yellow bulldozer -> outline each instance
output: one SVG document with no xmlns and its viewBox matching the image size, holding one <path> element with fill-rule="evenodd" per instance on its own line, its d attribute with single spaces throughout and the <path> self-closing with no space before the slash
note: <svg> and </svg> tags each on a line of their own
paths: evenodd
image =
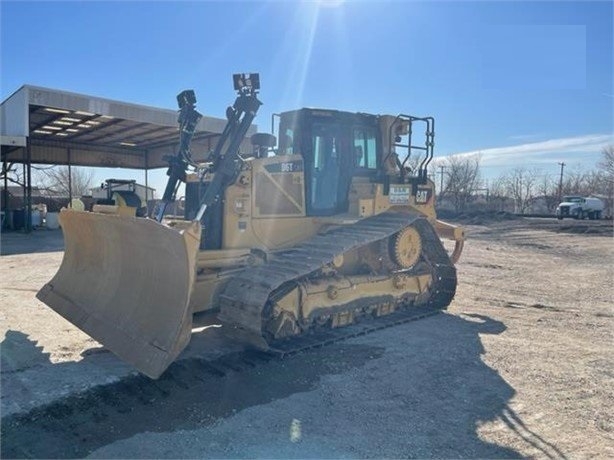
<svg viewBox="0 0 614 460">
<path fill-rule="evenodd" d="M 214 150 L 201 162 L 194 161 L 189 145 L 199 119 L 194 92 L 188 89 L 178 96 L 180 144 L 176 155 L 169 156 L 168 183 L 163 197 L 151 216 L 140 217 L 127 199 L 95 206 L 91 212 L 64 209 L 59 216 L 65 239 L 65 254 L 57 275 L 36 294 L 39 299 L 144 374 L 157 379 L 190 341 L 194 313 L 206 311 L 215 316 L 227 334 L 259 349 L 289 352 L 332 341 L 362 323 L 362 332 L 378 328 L 390 318 L 401 321 L 423 312 L 447 308 L 456 291 L 455 263 L 463 251 L 464 229 L 436 220 L 434 184 L 427 176 L 427 167 L 433 156 L 434 118 L 428 117 L 378 115 L 306 108 L 278 114 L 278 137 L 262 133 L 251 136 L 253 150 L 241 153 L 240 148 L 260 106 L 258 74 L 238 74 L 233 77 L 237 98 L 227 112 L 227 124 Z M 185 213 L 183 218 L 164 216 L 167 205 L 175 200 L 179 184 L 185 183 Z M 447 249 L 440 239 L 452 240 Z M 410 163 L 411 154 L 421 159 Z"/>
</svg>

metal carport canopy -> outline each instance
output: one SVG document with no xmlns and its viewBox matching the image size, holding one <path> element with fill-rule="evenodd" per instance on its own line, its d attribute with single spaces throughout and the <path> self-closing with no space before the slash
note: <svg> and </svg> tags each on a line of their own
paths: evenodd
<svg viewBox="0 0 614 460">
<path fill-rule="evenodd" d="M 24 85 L 0 104 L 0 128 L 3 161 L 20 163 L 41 164 L 149 169 L 167 166 L 164 156 L 175 153 L 178 146 L 177 111 L 152 107 L 29 85 Z M 205 155 L 215 144 L 226 123 L 225 119 L 204 116 L 197 126 L 192 145 L 193 158 L 197 161 L 203 159 Z M 256 132 L 256 127 L 251 126 L 248 136 Z M 169 100 L 175 100 L 173 95 L 169 95 Z"/>
</svg>

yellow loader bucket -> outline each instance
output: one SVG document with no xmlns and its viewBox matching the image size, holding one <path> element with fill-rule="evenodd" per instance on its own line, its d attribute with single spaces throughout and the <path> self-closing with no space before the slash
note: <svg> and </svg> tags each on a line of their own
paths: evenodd
<svg viewBox="0 0 614 460">
<path fill-rule="evenodd" d="M 192 313 L 189 302 L 194 279 L 195 264 L 200 238 L 200 223 L 192 222 L 182 231 L 148 219 L 70 210 L 62 210 L 59 220 L 64 233 L 65 251 L 62 263 L 55 277 L 38 292 L 37 298 L 124 360 L 151 378 L 158 378 L 190 341 L 192 323 Z"/>
</svg>

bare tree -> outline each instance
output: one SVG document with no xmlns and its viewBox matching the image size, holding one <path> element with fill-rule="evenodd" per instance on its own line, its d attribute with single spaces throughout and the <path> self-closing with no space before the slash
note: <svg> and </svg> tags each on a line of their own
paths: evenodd
<svg viewBox="0 0 614 460">
<path fill-rule="evenodd" d="M 496 211 L 505 211 L 507 202 L 509 201 L 509 197 L 507 195 L 505 176 L 500 176 L 494 180 L 490 182 L 489 191 L 490 207 Z"/>
<path fill-rule="evenodd" d="M 605 178 L 605 174 L 602 171 L 594 170 L 584 174 L 583 183 L 581 188 L 583 195 L 601 194 L 605 191 L 601 189 Z"/>
<path fill-rule="evenodd" d="M 548 175 L 544 175 L 542 180 L 537 186 L 537 193 L 544 199 L 546 207 L 549 212 L 554 212 L 557 206 L 559 201 L 558 192 L 558 182 Z"/>
<path fill-rule="evenodd" d="M 521 167 L 515 169 L 505 176 L 504 180 L 506 191 L 509 197 L 514 199 L 515 211 L 523 215 L 528 209 L 535 195 L 535 188 L 538 174 L 536 170 L 531 170 Z"/>
<path fill-rule="evenodd" d="M 480 187 L 480 155 L 473 155 L 466 157 L 450 156 L 445 159 L 445 175 L 446 181 L 444 187 L 444 195 L 451 199 L 457 212 L 464 210 L 467 203 L 470 200 L 476 189 Z"/>
<path fill-rule="evenodd" d="M 614 215 L 614 145 L 609 145 L 602 150 L 603 158 L 598 164 L 598 166 L 601 170 L 599 171 L 601 180 L 599 186 L 600 195 L 601 194 L 606 197 L 606 214 L 610 216 Z"/>
<path fill-rule="evenodd" d="M 568 171 L 565 175 L 563 182 L 562 189 L 562 195 L 584 195 L 586 191 L 585 189 L 585 185 L 586 180 L 585 173 L 579 165 L 574 170 Z"/>
<path fill-rule="evenodd" d="M 602 169 L 608 177 L 609 181 L 614 181 L 614 145 L 607 145 L 602 151 L 603 159 L 598 163 L 598 167 Z"/>
<path fill-rule="evenodd" d="M 69 170 L 68 166 L 58 166 L 44 169 L 39 171 L 39 181 L 41 190 L 48 196 L 65 197 L 69 197 Z M 70 167 L 70 187 L 73 197 L 80 197 L 89 193 L 94 173 L 92 168 Z"/>
<path fill-rule="evenodd" d="M 17 164 L 13 163 L 6 163 L 2 162 L 2 169 L 0 173 L 0 178 L 4 183 L 4 178 L 6 177 L 7 182 L 22 186 L 24 185 L 24 177 L 22 165 Z"/>
</svg>

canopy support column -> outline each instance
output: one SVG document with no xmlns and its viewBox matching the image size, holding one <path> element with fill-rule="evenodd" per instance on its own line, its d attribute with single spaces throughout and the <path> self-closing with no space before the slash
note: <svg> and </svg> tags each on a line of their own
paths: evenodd
<svg viewBox="0 0 614 460">
<path fill-rule="evenodd" d="M 67 149 L 68 177 L 68 182 L 69 202 L 68 207 L 72 209 L 72 180 L 71 159 L 71 149 L 69 148 Z"/>
<path fill-rule="evenodd" d="M 32 229 L 32 198 L 31 175 L 31 148 L 30 137 L 27 137 L 26 144 L 26 150 L 27 156 L 25 164 L 24 163 L 25 177 L 24 183 L 25 188 L 25 192 L 24 196 L 25 200 L 25 206 L 24 219 L 25 217 L 24 229 L 26 233 L 30 233 Z"/>
<path fill-rule="evenodd" d="M 4 228 L 8 227 L 8 223 L 10 222 L 9 217 L 10 210 L 9 205 L 8 181 L 9 165 L 7 159 L 3 161 L 4 185 L 3 194 L 2 198 L 4 217 L 2 223 L 2 227 Z"/>
</svg>

